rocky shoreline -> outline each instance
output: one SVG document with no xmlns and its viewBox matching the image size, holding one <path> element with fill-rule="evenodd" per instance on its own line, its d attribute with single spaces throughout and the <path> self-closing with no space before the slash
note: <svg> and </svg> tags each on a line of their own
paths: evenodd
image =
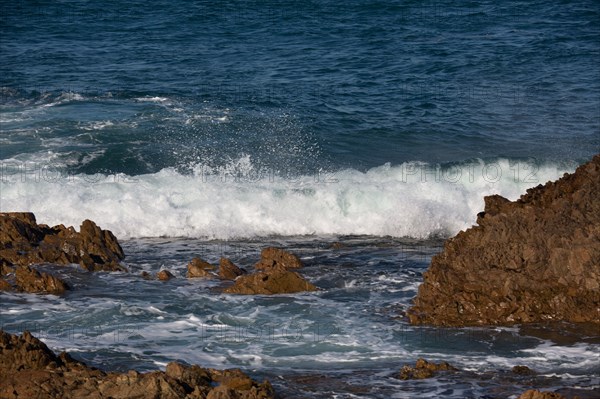
<svg viewBox="0 0 600 399">
<path fill-rule="evenodd" d="M 274 390 L 268 381 L 256 382 L 238 369 L 218 370 L 200 367 L 195 365 L 189 366 L 174 362 L 168 364 L 165 371 L 139 373 L 133 370 L 126 373 L 105 372 L 75 360 L 65 352 L 56 355 L 42 342 L 26 331 L 20 336 L 0 331 L 0 397 L 8 399 L 33 398 L 59 398 L 63 399 L 94 398 L 115 398 L 210 399 L 266 399 L 275 398 Z"/>
<path fill-rule="evenodd" d="M 478 215 L 478 224 L 446 242 L 443 252 L 435 256 L 407 316 L 411 324 L 442 326 L 503 325 L 543 322 L 600 323 L 600 196 L 600 154 L 593 160 L 557 181 L 531 189 L 517 201 L 511 202 L 499 196 L 485 197 L 485 211 Z M 110 397 L 211 398 L 271 398 L 276 396 L 269 381 L 258 383 L 239 370 L 217 370 L 169 362 L 166 371 L 113 373 L 91 368 L 63 353 L 56 355 L 40 341 L 27 332 L 19 336 L 0 331 L 0 378 L 3 382 L 0 396 L 9 398 L 28 397 Z M 46 269 L 38 270 L 39 265 L 77 265 L 88 272 L 129 272 L 121 262 L 125 255 L 116 237 L 89 220 L 82 222 L 79 233 L 72 227 L 39 225 L 32 213 L 0 213 L 0 290 L 46 294 L 63 295 L 71 289 L 67 283 Z M 281 248 L 269 247 L 261 249 L 260 258 L 249 272 L 223 256 L 215 266 L 196 256 L 187 264 L 185 279 L 214 279 L 221 294 L 240 295 L 268 295 L 316 291 L 320 289 L 298 273 L 305 267 L 299 257 Z M 419 358 L 414 367 L 406 365 L 391 377 L 403 380 L 435 377 L 439 374 L 457 373 L 457 369 L 445 362 L 437 364 Z M 142 273 L 143 278 L 161 280 L 166 284 L 177 276 L 166 268 L 156 274 Z M 519 399 L 563 398 L 560 394 L 528 390 Z M 527 375 L 531 370 L 524 366 L 519 366 L 511 371 L 516 375 Z"/>
</svg>

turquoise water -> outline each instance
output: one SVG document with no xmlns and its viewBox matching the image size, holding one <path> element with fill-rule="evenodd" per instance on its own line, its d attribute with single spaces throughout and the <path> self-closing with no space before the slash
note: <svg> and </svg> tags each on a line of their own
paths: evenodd
<svg viewBox="0 0 600 399">
<path fill-rule="evenodd" d="M 153 369 L 175 359 L 217 367 L 241 367 L 258 377 L 267 377 L 288 397 L 509 397 L 528 387 L 584 387 L 582 397 L 598 388 L 597 341 L 580 332 L 575 342 L 560 344 L 517 327 L 449 330 L 410 327 L 402 318 L 432 256 L 440 250 L 444 239 L 474 224 L 485 195 L 500 194 L 514 200 L 528 188 L 570 172 L 600 150 L 600 12 L 598 2 L 398 2 L 251 1 L 52 2 L 17 1 L 0 5 L 0 211 L 34 211 L 39 223 L 75 225 L 88 218 L 113 231 L 124 245 L 131 274 L 87 274 L 70 267 L 60 272 L 76 288 L 64 298 L 2 293 L 1 323 L 9 331 L 33 330 L 55 349 L 68 349 L 79 358 L 99 367 Z M 233 297 L 219 294 L 215 283 L 183 280 L 185 265 L 195 255 L 216 262 L 222 254 L 247 268 L 257 261 L 260 248 L 270 244 L 293 248 L 307 264 L 305 275 L 322 289 L 318 293 L 275 297 Z M 391 377 L 404 363 L 413 363 L 418 356 L 452 362 L 464 371 L 423 382 L 401 382 Z M 167 267 L 181 278 L 165 284 L 138 279 L 141 270 L 154 272 Z M 516 364 L 526 364 L 542 374 L 533 381 L 502 374 Z M 328 246 L 338 240 L 348 245 L 336 251 Z"/>
</svg>

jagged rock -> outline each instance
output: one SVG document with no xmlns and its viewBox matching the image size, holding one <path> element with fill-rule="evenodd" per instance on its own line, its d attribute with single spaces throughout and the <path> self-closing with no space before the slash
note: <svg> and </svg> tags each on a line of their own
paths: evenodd
<svg viewBox="0 0 600 399">
<path fill-rule="evenodd" d="M 43 293 L 59 295 L 63 293 L 70 288 L 64 281 L 57 277 L 43 272 L 42 273 L 28 266 L 18 266 L 15 273 L 17 288 L 26 292 L 33 293 Z"/>
<path fill-rule="evenodd" d="M 438 364 L 426 361 L 425 359 L 419 358 L 416 363 L 414 368 L 408 365 L 403 366 L 400 371 L 395 377 L 403 380 L 414 379 L 424 379 L 433 377 L 438 371 L 454 371 L 458 370 L 446 362 L 442 362 Z"/>
<path fill-rule="evenodd" d="M 198 257 L 196 257 L 191 260 L 187 266 L 187 278 L 212 278 L 215 277 L 213 273 L 216 267 Z"/>
<path fill-rule="evenodd" d="M 67 353 L 61 353 L 58 357 L 43 343 L 26 331 L 20 336 L 9 334 L 0 329 L 0 397 L 9 399 L 50 397 L 67 399 L 86 398 L 112 398 L 116 399 L 135 398 L 187 399 L 216 398 L 267 399 L 276 397 L 271 385 L 267 380 L 259 384 L 237 369 L 220 371 L 212 369 L 205 369 L 198 366 L 187 366 L 176 363 L 168 363 L 166 372 L 157 371 L 142 373 L 132 370 L 126 373 L 107 373 L 88 366 L 71 358 Z"/>
<path fill-rule="evenodd" d="M 281 267 L 285 269 L 293 269 L 302 268 L 304 265 L 298 256 L 280 248 L 268 247 L 261 251 L 261 259 L 255 266 L 255 270 L 267 270 L 276 267 Z"/>
<path fill-rule="evenodd" d="M 142 271 L 140 275 L 143 278 L 147 280 L 151 280 L 152 279 L 152 275 L 146 271 Z"/>
<path fill-rule="evenodd" d="M 552 392 L 544 392 L 537 390 L 528 390 L 521 394 L 518 399 L 566 399 L 566 397 L 560 394 Z"/>
<path fill-rule="evenodd" d="M 485 210 L 478 215 L 478 225 L 459 233 L 445 243 L 444 250 L 433 258 L 408 315 L 410 323 L 450 326 L 509 324 L 554 321 L 583 322 L 600 323 L 600 194 L 600 154 L 578 168 L 575 173 L 565 175 L 556 181 L 530 189 L 516 201 L 512 202 L 496 195 L 485 198 Z"/>
<path fill-rule="evenodd" d="M 0 213 L 0 261 L 4 264 L 10 264 L 27 266 L 32 264 L 41 263 L 68 264 L 78 263 L 85 269 L 90 271 L 103 270 L 111 271 L 118 270 L 126 270 L 118 262 L 124 258 L 123 251 L 114 235 L 109 230 L 102 230 L 92 221 L 86 220 L 82 223 L 79 234 L 73 227 L 66 227 L 62 225 L 52 227 L 37 224 L 35 217 L 32 213 Z"/>
<path fill-rule="evenodd" d="M 227 280 L 234 280 L 241 275 L 246 274 L 245 270 L 241 269 L 228 259 L 221 256 L 219 264 L 219 278 Z"/>
<path fill-rule="evenodd" d="M 302 292 L 307 291 L 314 291 L 318 290 L 315 286 L 306 280 L 297 273 L 277 267 L 267 271 L 259 272 L 252 274 L 240 276 L 235 281 L 233 285 L 223 290 L 226 293 L 252 295 L 253 294 L 261 294 L 265 295 Z"/>
<path fill-rule="evenodd" d="M 157 273 L 157 278 L 162 281 L 167 281 L 175 277 L 170 271 L 166 270 L 162 270 Z"/>
</svg>

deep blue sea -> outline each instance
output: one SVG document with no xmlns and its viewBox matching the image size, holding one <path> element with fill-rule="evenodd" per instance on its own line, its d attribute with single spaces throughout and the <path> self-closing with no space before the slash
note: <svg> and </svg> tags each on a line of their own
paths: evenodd
<svg viewBox="0 0 600 399">
<path fill-rule="evenodd" d="M 600 3 L 596 1 L 345 1 L 311 0 L 183 1 L 16 1 L 0 3 L 0 211 L 34 211 L 40 223 L 78 226 L 86 217 L 113 231 L 123 244 L 130 274 L 86 274 L 75 267 L 59 269 L 75 289 L 65 297 L 1 294 L 0 320 L 5 329 L 16 332 L 28 327 L 54 349 L 67 349 L 80 359 L 98 367 L 151 370 L 175 359 L 215 367 L 241 367 L 256 377 L 268 377 L 285 397 L 314 398 L 514 397 L 528 387 L 578 389 L 580 397 L 600 395 L 599 336 L 568 327 L 540 334 L 521 327 L 444 330 L 409 326 L 400 315 L 413 297 L 432 256 L 441 250 L 443 240 L 474 224 L 485 195 L 500 194 L 514 200 L 528 188 L 560 177 L 600 151 Z M 265 245 L 289 247 L 306 262 L 305 275 L 322 289 L 319 293 L 268 297 L 237 297 L 218 294 L 217 283 L 185 280 L 185 264 L 195 255 L 215 263 L 223 255 L 250 269 Z M 391 376 L 402 366 L 421 357 L 451 362 L 464 371 L 421 382 L 398 381 Z M 137 278 L 142 270 L 155 272 L 165 267 L 180 277 L 166 284 Z M 540 372 L 534 379 L 518 378 L 506 370 L 523 363 Z"/>
</svg>

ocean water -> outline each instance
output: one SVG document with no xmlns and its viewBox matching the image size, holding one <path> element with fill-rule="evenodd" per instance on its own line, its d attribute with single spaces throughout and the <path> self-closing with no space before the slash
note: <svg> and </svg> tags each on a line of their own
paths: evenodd
<svg viewBox="0 0 600 399">
<path fill-rule="evenodd" d="M 346 1 L 176 1 L 32 2 L 21 0 L 0 4 L 0 211 L 33 211 L 40 223 L 75 225 L 88 218 L 113 231 L 124 245 L 129 274 L 87 274 L 72 266 L 58 270 L 75 289 L 64 297 L 0 293 L 2 327 L 16 333 L 28 328 L 56 350 L 66 349 L 84 361 L 101 368 L 151 370 L 176 360 L 216 367 L 241 367 L 257 378 L 267 377 L 285 397 L 400 397 L 511 397 L 532 386 L 575 391 L 583 398 L 600 394 L 599 333 L 577 326 L 446 329 L 409 326 L 401 316 L 413 297 L 432 256 L 441 250 L 443 240 L 474 224 L 485 195 L 500 194 L 514 200 L 528 188 L 558 178 L 600 151 L 600 4 L 596 1 L 562 2 Z M 297 252 L 307 265 L 304 274 L 322 290 L 311 294 L 247 297 L 222 295 L 216 282 L 185 280 L 185 264 L 196 255 L 215 263 L 223 255 L 250 269 L 266 245 L 282 246 Z M 392 374 L 419 357 L 453 363 L 463 371 L 419 382 L 399 381 Z M 179 277 L 168 283 L 139 279 L 141 271 L 156 272 L 166 267 Z M 516 377 L 507 370 L 520 363 L 539 371 L 538 377 Z"/>
</svg>

